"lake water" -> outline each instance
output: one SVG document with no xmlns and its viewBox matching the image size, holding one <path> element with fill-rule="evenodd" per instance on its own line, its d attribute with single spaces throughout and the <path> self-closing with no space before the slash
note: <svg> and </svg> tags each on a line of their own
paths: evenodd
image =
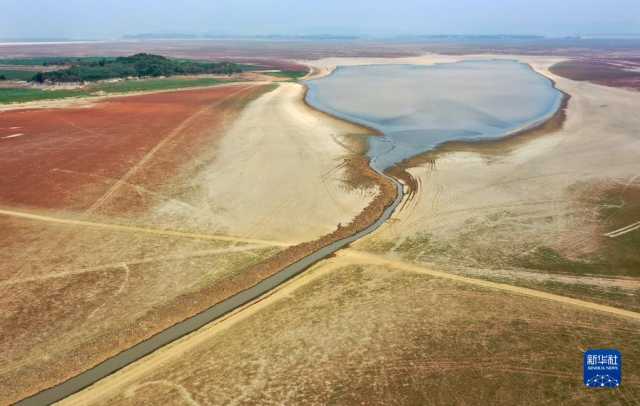
<svg viewBox="0 0 640 406">
<path fill-rule="evenodd" d="M 448 140 L 471 140 L 497 138 L 538 123 L 554 114 L 561 104 L 562 95 L 547 78 L 534 72 L 529 66 L 515 61 L 469 61 L 428 66 L 410 65 L 376 65 L 339 67 L 330 76 L 306 82 L 308 86 L 307 101 L 316 108 L 342 118 L 374 128 L 382 132 L 385 136 L 369 138 L 369 154 L 372 167 L 383 170 L 405 159 L 429 150 Z"/>
</svg>

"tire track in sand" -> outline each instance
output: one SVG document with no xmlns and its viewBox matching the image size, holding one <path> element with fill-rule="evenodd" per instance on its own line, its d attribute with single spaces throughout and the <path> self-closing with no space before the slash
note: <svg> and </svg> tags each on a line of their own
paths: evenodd
<svg viewBox="0 0 640 406">
<path fill-rule="evenodd" d="M 154 155 L 168 143 L 182 133 L 184 129 L 199 117 L 215 108 L 229 99 L 241 93 L 252 89 L 254 86 L 243 86 L 238 90 L 228 95 L 216 103 L 206 106 L 187 118 L 175 128 L 157 144 L 137 163 L 132 167 L 118 180 L 98 199 L 88 208 L 85 214 L 90 214 L 94 212 L 112 198 L 117 191 L 124 185 L 128 183 L 131 178 L 148 162 L 154 157 Z"/>
<path fill-rule="evenodd" d="M 117 231 L 147 234 L 161 236 L 175 237 L 191 239 L 221 241 L 246 243 L 280 247 L 288 247 L 296 244 L 293 243 L 269 240 L 265 240 L 219 235 L 188 232 L 183 231 L 135 226 L 79 220 L 61 218 L 30 213 L 12 210 L 0 209 L 0 215 L 30 220 L 74 226 L 79 226 L 106 229 Z"/>
<path fill-rule="evenodd" d="M 147 257 L 138 259 L 132 259 L 115 263 L 104 264 L 95 266 L 45 274 L 37 276 L 22 278 L 11 279 L 4 281 L 0 281 L 0 288 L 13 285 L 36 282 L 52 279 L 81 275 L 93 272 L 103 272 L 118 269 L 132 265 L 138 265 L 164 261 L 175 261 L 209 256 L 226 253 L 249 253 L 254 250 L 265 249 L 262 245 L 253 244 L 249 245 L 233 246 L 226 248 L 194 251 L 181 255 L 171 255 Z"/>
</svg>

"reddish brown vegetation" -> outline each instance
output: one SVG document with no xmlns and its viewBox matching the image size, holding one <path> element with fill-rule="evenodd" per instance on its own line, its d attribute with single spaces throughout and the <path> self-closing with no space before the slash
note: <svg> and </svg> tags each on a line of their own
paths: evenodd
<svg viewBox="0 0 640 406">
<path fill-rule="evenodd" d="M 246 85 L 125 97 L 108 100 L 89 108 L 45 109 L 2 112 L 2 127 L 0 131 L 0 199 L 0 205 L 76 209 L 87 209 L 151 152 L 155 156 L 144 165 L 144 171 L 132 172 L 127 180 L 147 188 L 158 186 L 180 163 L 188 161 L 189 155 L 195 152 L 203 137 L 216 134 L 215 129 L 222 125 L 226 110 L 222 104 L 232 95 L 249 91 L 256 86 Z M 161 149 L 153 150 L 162 140 L 166 140 Z M 24 135 L 10 138 L 1 138 L 16 134 Z"/>
<path fill-rule="evenodd" d="M 640 58 L 628 57 L 630 58 L 592 58 L 578 59 L 562 62 L 551 67 L 550 70 L 554 74 L 578 81 L 587 81 L 608 86 L 632 88 L 640 91 Z"/>
</svg>

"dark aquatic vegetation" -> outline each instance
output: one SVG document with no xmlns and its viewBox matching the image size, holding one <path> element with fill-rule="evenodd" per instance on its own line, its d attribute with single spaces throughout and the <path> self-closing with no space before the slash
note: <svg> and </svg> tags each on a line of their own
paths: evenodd
<svg viewBox="0 0 640 406">
<path fill-rule="evenodd" d="M 309 89 L 306 100 L 316 108 L 332 114 L 380 130 L 385 136 L 369 138 L 369 154 L 374 169 L 384 170 L 396 163 L 431 149 L 447 140 L 474 140 L 501 137 L 518 130 L 532 126 L 550 117 L 560 107 L 562 96 L 549 79 L 538 74 L 525 64 L 506 60 L 470 61 L 429 66 L 407 65 L 376 65 L 339 67 L 332 75 L 307 82 Z"/>
</svg>

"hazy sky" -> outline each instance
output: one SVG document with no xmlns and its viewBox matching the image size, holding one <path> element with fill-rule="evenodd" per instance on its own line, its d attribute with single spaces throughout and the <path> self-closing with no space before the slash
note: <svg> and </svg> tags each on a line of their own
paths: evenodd
<svg viewBox="0 0 640 406">
<path fill-rule="evenodd" d="M 627 33 L 640 34 L 640 0 L 374 0 L 271 0 L 30 0 L 0 0 L 0 39 L 21 37 L 116 38 L 126 34 L 147 33 L 207 33 L 232 35 L 301 34 L 348 34 L 365 35 L 440 34 L 524 34 L 561 35 L 611 33 Z"/>
</svg>

